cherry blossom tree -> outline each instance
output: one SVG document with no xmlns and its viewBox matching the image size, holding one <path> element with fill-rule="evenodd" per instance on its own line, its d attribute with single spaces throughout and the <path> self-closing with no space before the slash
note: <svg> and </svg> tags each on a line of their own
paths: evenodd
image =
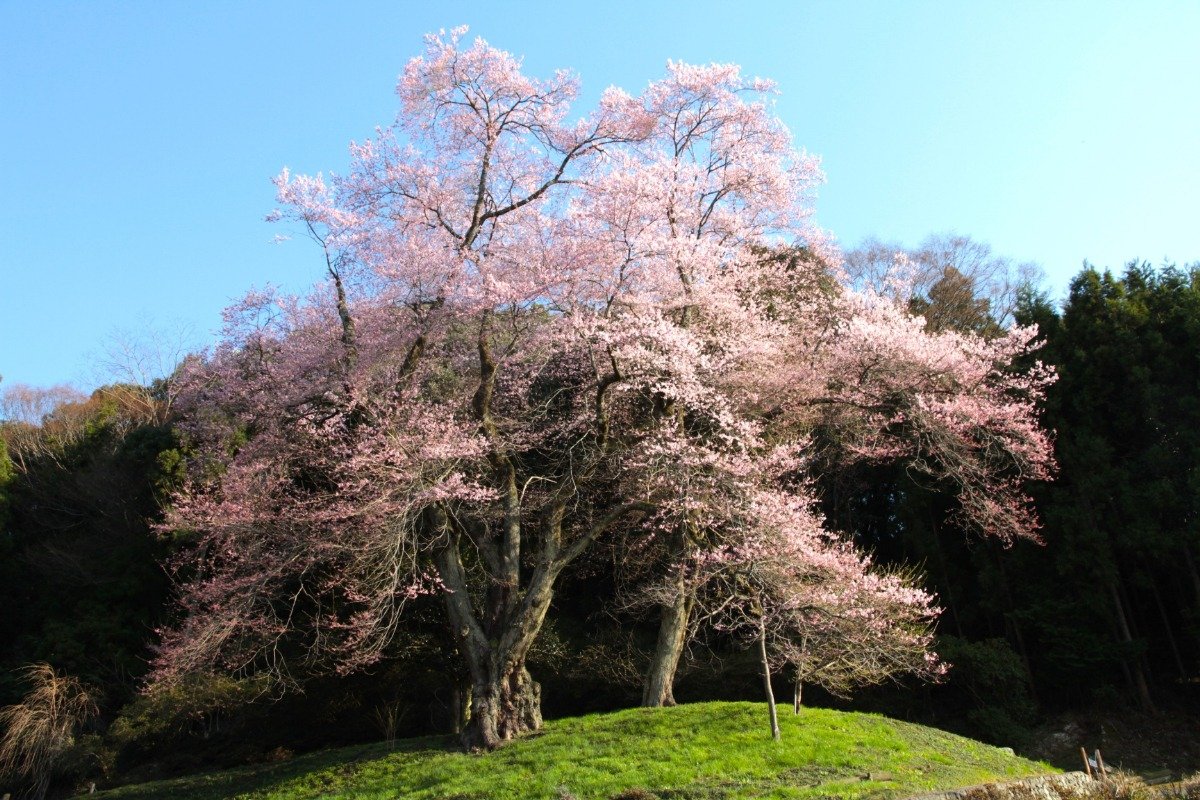
<svg viewBox="0 0 1200 800">
<path fill-rule="evenodd" d="M 756 420 L 762 441 L 805 443 L 810 457 L 799 473 L 844 468 L 861 461 L 901 461 L 913 475 L 957 498 L 957 515 L 966 529 L 1007 542 L 1020 538 L 1037 538 L 1037 524 L 1024 484 L 1049 478 L 1053 469 L 1052 444 L 1038 422 L 1037 403 L 1054 374 L 1039 364 L 1020 372 L 1012 365 L 1035 346 L 1035 329 L 1014 327 L 992 338 L 954 331 L 928 332 L 922 319 L 908 314 L 902 293 L 858 292 L 843 288 L 813 292 L 822 284 L 808 264 L 808 277 L 796 278 L 806 267 L 790 258 L 791 278 L 810 290 L 771 296 L 771 317 L 787 321 L 774 343 L 773 364 L 756 372 L 743 386 L 742 420 Z M 661 583 L 653 586 L 662 608 L 660 634 L 642 697 L 645 705 L 672 705 L 672 682 L 682 652 L 699 619 L 692 613 L 705 576 L 688 568 L 699 552 L 720 546 L 722 536 L 694 527 L 687 536 L 677 537 L 668 557 L 675 588 L 664 595 Z"/>
<path fill-rule="evenodd" d="M 228 310 L 221 346 L 182 370 L 180 400 L 195 455 L 190 486 L 176 498 L 168 527 L 191 534 L 196 545 L 178 563 L 184 622 L 163 636 L 158 679 L 210 668 L 269 673 L 286 682 L 296 664 L 351 670 L 376 661 L 391 647 L 406 604 L 423 595 L 439 595 L 472 685 L 465 746 L 488 749 L 540 725 L 540 691 L 525 665 L 563 571 L 602 536 L 663 543 L 673 566 L 663 585 L 663 626 L 646 702 L 670 701 L 670 685 L 697 597 L 690 565 L 756 531 L 747 513 L 765 493 L 781 492 L 806 509 L 809 433 L 817 423 L 843 430 L 841 451 L 857 457 L 910 456 L 918 469 L 958 487 L 968 513 L 999 535 L 1023 535 L 1031 524 L 1019 509 L 1019 482 L 1049 468 L 1029 400 L 1046 376 L 1009 377 L 1004 365 L 1029 344 L 1029 330 L 998 342 L 930 337 L 900 310 L 833 287 L 837 251 L 809 221 L 814 187 L 822 180 L 816 160 L 797 150 L 769 106 L 771 83 L 743 78 L 736 66 L 668 64 L 667 75 L 636 97 L 609 88 L 589 117 L 567 121 L 579 83 L 566 71 L 540 81 L 522 75 L 518 60 L 480 40 L 466 46 L 462 29 L 427 37 L 425 53 L 409 62 L 397 87 L 402 109 L 394 125 L 351 149 L 353 165 L 345 176 L 278 176 L 279 219 L 298 227 L 323 253 L 325 279 L 304 297 L 257 290 Z M 802 247 L 822 273 L 778 254 L 784 246 Z"/>
<path fill-rule="evenodd" d="M 697 601 L 700 619 L 758 649 L 773 739 L 781 738 L 771 677 L 774 668 L 789 666 L 795 675 L 794 707 L 799 714 L 803 682 L 815 683 L 843 697 L 855 687 L 874 684 L 903 673 L 934 679 L 945 670 L 931 651 L 932 625 L 938 613 L 933 597 L 916 587 L 916 574 L 878 569 L 844 536 L 828 530 L 819 516 L 792 493 L 759 491 L 748 508 L 747 531 L 718 548 L 699 554 L 691 568 L 698 577 Z"/>
</svg>

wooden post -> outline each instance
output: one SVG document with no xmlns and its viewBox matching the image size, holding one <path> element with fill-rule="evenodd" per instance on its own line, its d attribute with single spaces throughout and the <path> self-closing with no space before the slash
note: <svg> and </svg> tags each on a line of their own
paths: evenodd
<svg viewBox="0 0 1200 800">
<path fill-rule="evenodd" d="M 1080 749 L 1081 754 L 1086 773 L 1089 778 L 1094 778 L 1089 759 L 1085 748 L 1081 746 Z"/>
<path fill-rule="evenodd" d="M 1095 758 L 1098 768 L 1099 773 L 1103 778 L 1107 778 L 1107 771 L 1099 749 L 1097 748 L 1095 752 Z"/>
</svg>

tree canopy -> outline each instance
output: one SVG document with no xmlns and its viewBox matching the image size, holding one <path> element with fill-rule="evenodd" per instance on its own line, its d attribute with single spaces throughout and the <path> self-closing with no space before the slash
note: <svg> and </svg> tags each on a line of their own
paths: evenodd
<svg viewBox="0 0 1200 800">
<path fill-rule="evenodd" d="M 299 226 L 323 251 L 327 278 L 305 297 L 255 291 L 229 310 L 223 344 L 187 370 L 180 400 L 197 453 L 191 485 L 174 500 L 169 526 L 194 531 L 199 543 L 179 564 L 186 617 L 163 641 L 159 679 L 214 665 L 286 678 L 295 663 L 353 669 L 377 660 L 391 642 L 406 604 L 425 593 L 439 593 L 471 683 L 467 746 L 488 748 L 540 724 L 540 689 L 525 667 L 563 571 L 598 539 L 616 537 L 661 551 L 662 626 L 645 700 L 669 703 L 671 682 L 699 592 L 713 590 L 704 566 L 761 548 L 790 563 L 779 574 L 819 576 L 819 594 L 861 594 L 825 607 L 832 616 L 929 617 L 932 601 L 897 572 L 843 581 L 870 568 L 844 536 L 823 525 L 811 487 L 812 431 L 820 426 L 833 461 L 901 460 L 954 494 L 965 523 L 1004 540 L 1036 535 L 1022 483 L 1050 474 L 1049 442 L 1036 420 L 1036 403 L 1052 375 L 1036 365 L 1020 373 L 1010 366 L 1031 347 L 1034 330 L 1016 327 L 989 339 L 960 331 L 930 331 L 892 298 L 838 287 L 820 276 L 838 272 L 840 256 L 810 220 L 818 162 L 797 149 L 765 100 L 770 82 L 742 78 L 737 66 L 671 64 L 638 98 L 610 88 L 589 117 L 567 121 L 578 82 L 564 71 L 545 81 L 525 77 L 513 56 L 455 33 L 428 37 L 425 53 L 409 62 L 397 87 L 402 109 L 394 126 L 352 147 L 353 167 L 341 177 L 278 176 L 278 218 Z M 797 245 L 810 255 L 802 260 L 768 255 Z"/>
</svg>

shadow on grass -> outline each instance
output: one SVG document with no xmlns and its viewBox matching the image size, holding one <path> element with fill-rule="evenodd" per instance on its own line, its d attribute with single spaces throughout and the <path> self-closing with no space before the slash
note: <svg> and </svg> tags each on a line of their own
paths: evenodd
<svg viewBox="0 0 1200 800">
<path fill-rule="evenodd" d="M 375 743 L 310 753 L 277 763 L 252 765 L 127 786 L 113 787 L 89 796 L 101 800 L 148 800 L 168 797 L 179 800 L 210 800 L 215 797 L 228 797 L 264 791 L 306 776 L 316 774 L 325 775 L 341 773 L 345 778 L 353 775 L 361 765 L 382 759 L 392 754 L 424 752 L 434 754 L 460 751 L 458 738 L 451 736 L 432 736 L 397 741 L 393 744 Z"/>
</svg>

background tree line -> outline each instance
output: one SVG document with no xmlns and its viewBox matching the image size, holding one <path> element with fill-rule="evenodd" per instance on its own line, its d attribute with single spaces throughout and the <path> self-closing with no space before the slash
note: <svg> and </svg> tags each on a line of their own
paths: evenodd
<svg viewBox="0 0 1200 800">
<path fill-rule="evenodd" d="M 902 471 L 868 468 L 835 491 L 830 516 L 857 531 L 886 557 L 924 565 L 928 580 L 947 610 L 939 623 L 940 651 L 961 667 L 946 689 L 964 683 L 952 711 L 994 735 L 1015 737 L 1041 713 L 1088 708 L 1167 709 L 1193 701 L 1200 642 L 1196 625 L 1200 587 L 1196 571 L 1196 433 L 1200 348 L 1197 333 L 1200 270 L 1195 265 L 1155 267 L 1132 261 L 1120 275 L 1086 266 L 1071 282 L 1068 295 L 1059 307 L 1033 283 L 1021 282 L 998 313 L 994 293 L 951 264 L 912 305 L 926 315 L 927 323 L 983 331 L 1004 323 L 1007 315 L 1023 324 L 1037 324 L 1044 344 L 1036 357 L 1054 366 L 1059 380 L 1048 390 L 1043 420 L 1055 433 L 1059 475 L 1035 490 L 1044 543 L 1017 542 L 1010 548 L 947 534 L 946 498 L 914 484 Z"/>
<path fill-rule="evenodd" d="M 918 564 L 946 610 L 938 626 L 938 651 L 957 667 L 940 687 L 875 689 L 856 701 L 1011 743 L 1044 715 L 1093 707 L 1163 709 L 1193 702 L 1200 646 L 1196 516 L 1200 480 L 1200 268 L 1130 264 L 1121 275 L 1084 268 L 1060 307 L 1027 283 L 1007 313 L 1022 323 L 1038 323 L 1045 343 L 1038 357 L 1055 366 L 1060 377 L 1045 399 L 1045 420 L 1056 432 L 1059 475 L 1036 490 L 1044 543 L 1019 542 L 1010 547 L 964 536 L 949 518 L 950 499 L 897 468 L 869 466 L 836 474 L 825 512 L 886 563 Z M 367 674 L 305 680 L 305 693 L 276 699 L 251 682 L 199 678 L 162 697 L 138 696 L 157 628 L 170 616 L 170 587 L 160 563 L 186 541 L 165 539 L 154 530 L 164 493 L 180 480 L 183 460 L 165 408 L 168 387 L 108 386 L 86 396 L 64 390 L 5 386 L 0 462 L 2 642 L 0 704 L 17 703 L 28 689 L 21 668 L 43 661 L 89 686 L 102 711 L 87 730 L 106 763 L 84 758 L 77 769 L 150 775 L 258 756 L 278 746 L 301 748 L 380 736 L 454 730 L 460 725 L 462 682 L 454 644 L 440 630 L 437 604 L 429 601 L 406 618 L 403 642 Z M 571 572 L 555 600 L 555 618 L 530 659 L 544 685 L 548 715 L 579 713 L 636 703 L 657 627 L 653 613 L 614 602 L 622 580 L 612 554 L 600 548 Z M 719 633 L 692 644 L 682 660 L 676 692 L 679 699 L 758 696 L 754 657 Z M 912 302 L 931 324 L 985 330 L 1005 324 L 982 280 L 949 264 Z M 306 739 L 296 721 L 321 722 L 322 741 Z M 837 703 L 817 689 L 805 698 Z"/>
</svg>

